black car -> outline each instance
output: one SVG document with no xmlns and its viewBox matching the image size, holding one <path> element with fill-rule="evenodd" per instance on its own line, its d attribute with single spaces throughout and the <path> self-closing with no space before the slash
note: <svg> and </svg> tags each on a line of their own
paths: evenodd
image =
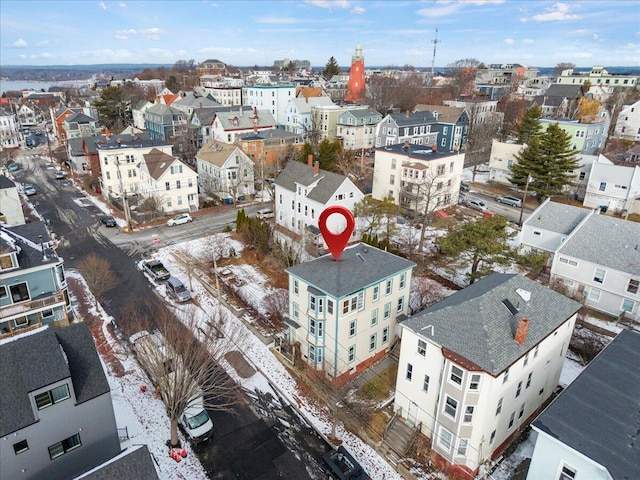
<svg viewBox="0 0 640 480">
<path fill-rule="evenodd" d="M 118 226 L 113 216 L 102 216 L 100 219 L 101 223 L 105 225 L 107 227 L 114 227 Z"/>
</svg>

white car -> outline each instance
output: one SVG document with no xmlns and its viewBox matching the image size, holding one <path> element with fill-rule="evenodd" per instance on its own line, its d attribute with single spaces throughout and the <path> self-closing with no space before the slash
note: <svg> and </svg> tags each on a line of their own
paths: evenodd
<svg viewBox="0 0 640 480">
<path fill-rule="evenodd" d="M 32 185 L 28 184 L 24 186 L 24 193 L 28 196 L 35 195 L 37 192 L 35 188 Z"/>
<path fill-rule="evenodd" d="M 192 222 L 193 218 L 187 213 L 183 213 L 185 214 L 181 214 L 177 215 L 168 221 L 167 224 L 169 226 L 173 226 Z"/>
<path fill-rule="evenodd" d="M 273 218 L 274 216 L 274 211 L 269 208 L 265 208 L 258 210 L 256 213 L 256 217 L 259 219 L 266 219 Z"/>
<path fill-rule="evenodd" d="M 472 199 L 467 200 L 467 206 L 470 208 L 483 212 L 489 209 L 487 206 L 484 202 L 480 200 L 475 198 L 470 198 Z"/>
</svg>

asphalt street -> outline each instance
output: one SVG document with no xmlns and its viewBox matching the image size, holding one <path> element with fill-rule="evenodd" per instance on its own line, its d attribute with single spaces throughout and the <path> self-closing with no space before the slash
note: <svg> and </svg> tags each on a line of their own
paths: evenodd
<svg viewBox="0 0 640 480">
<path fill-rule="evenodd" d="M 53 175 L 54 169 L 39 153 L 37 149 L 20 152 L 16 159 L 22 168 L 14 174 L 17 181 L 34 185 L 39 193 L 29 198 L 60 241 L 57 252 L 65 261 L 66 268 L 74 268 L 78 261 L 90 253 L 95 253 L 107 260 L 119 280 L 117 286 L 106 292 L 103 305 L 125 336 L 131 334 L 126 313 L 131 303 L 139 304 L 142 298 L 154 304 L 163 304 L 145 276 L 136 267 L 137 261 L 153 248 L 201 237 L 223 229 L 225 225 L 235 222 L 236 210 L 230 210 L 198 218 L 191 223 L 177 227 L 163 226 L 126 234 L 117 228 L 107 228 L 98 221 L 103 213 L 67 180 L 56 180 Z M 325 477 L 320 459 L 328 447 L 298 415 L 289 415 L 285 424 L 280 417 L 269 414 L 271 407 L 263 405 L 257 410 L 248 396 L 244 396 L 244 400 L 238 403 L 232 413 L 213 411 L 209 412 L 215 425 L 215 437 L 196 452 L 211 479 L 319 479 Z M 153 242 L 154 236 L 161 240 L 156 246 Z"/>
</svg>

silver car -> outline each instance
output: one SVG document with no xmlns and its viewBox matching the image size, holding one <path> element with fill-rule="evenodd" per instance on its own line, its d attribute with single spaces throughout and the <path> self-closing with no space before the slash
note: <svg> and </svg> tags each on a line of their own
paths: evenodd
<svg viewBox="0 0 640 480">
<path fill-rule="evenodd" d="M 520 198 L 513 196 L 507 195 L 505 196 L 499 196 L 495 199 L 498 203 L 502 203 L 507 205 L 519 208 L 522 206 L 522 201 Z"/>
<path fill-rule="evenodd" d="M 483 212 L 489 209 L 487 206 L 484 202 L 480 200 L 475 198 L 472 198 L 467 200 L 467 206 L 470 208 Z"/>
<path fill-rule="evenodd" d="M 167 281 L 166 286 L 166 290 L 167 294 L 179 302 L 183 302 L 187 301 L 191 299 L 190 291 L 186 287 L 180 280 L 174 277 L 170 277 Z"/>
</svg>

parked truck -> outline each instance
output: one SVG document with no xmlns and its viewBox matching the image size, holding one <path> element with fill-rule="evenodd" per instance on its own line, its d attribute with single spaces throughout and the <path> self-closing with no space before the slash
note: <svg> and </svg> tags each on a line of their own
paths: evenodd
<svg viewBox="0 0 640 480">
<path fill-rule="evenodd" d="M 150 332 L 143 330 L 132 335 L 129 339 L 139 363 L 156 386 L 160 383 L 166 386 L 170 386 L 177 382 L 181 385 L 192 385 L 193 388 L 187 388 L 187 390 L 198 391 L 180 416 L 178 424 L 191 442 L 195 445 L 203 444 L 213 436 L 214 425 L 204 406 L 204 398 L 202 394 L 202 390 L 190 374 L 184 367 L 179 356 L 168 356 L 166 350 L 163 337 L 159 331 Z M 163 372 L 158 374 L 161 378 L 155 378 L 154 372 Z M 162 364 L 164 368 L 157 368 Z"/>
<path fill-rule="evenodd" d="M 142 268 L 144 272 L 151 276 L 151 278 L 157 281 L 164 281 L 170 278 L 170 273 L 164 266 L 160 260 L 150 259 L 152 260 L 144 260 L 142 263 Z"/>
</svg>

